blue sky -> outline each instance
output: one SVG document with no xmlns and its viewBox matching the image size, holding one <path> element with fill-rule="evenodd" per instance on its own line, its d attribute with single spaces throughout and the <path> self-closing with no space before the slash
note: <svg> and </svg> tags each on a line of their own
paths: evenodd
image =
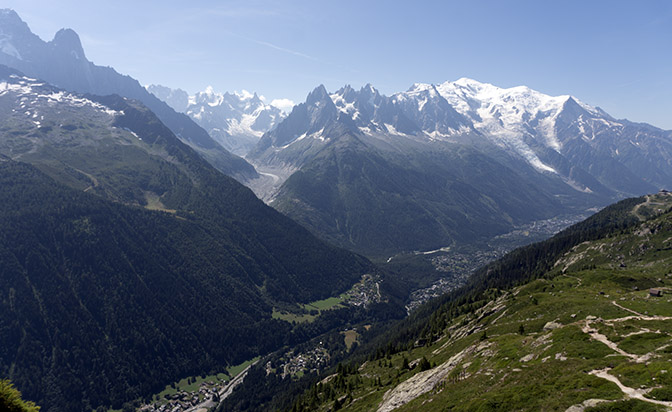
<svg viewBox="0 0 672 412">
<path fill-rule="evenodd" d="M 588 104 L 600 106 L 615 117 L 647 122 L 666 129 L 672 129 L 672 1 L 389 1 L 361 0 L 313 1 L 225 1 L 128 1 L 18 0 L 2 2 L 1 6 L 15 9 L 37 35 L 49 41 L 60 27 L 70 27 L 80 34 L 88 58 L 97 64 L 111 66 L 138 79 L 142 84 L 157 83 L 194 93 L 211 84 L 217 91 L 253 90 L 271 99 L 286 98 L 299 102 L 320 83 L 332 91 L 348 83 L 357 88 L 369 82 L 386 94 L 405 90 L 414 82 L 436 83 L 466 77 L 508 88 L 522 84 L 551 95 L 572 94 Z"/>
</svg>

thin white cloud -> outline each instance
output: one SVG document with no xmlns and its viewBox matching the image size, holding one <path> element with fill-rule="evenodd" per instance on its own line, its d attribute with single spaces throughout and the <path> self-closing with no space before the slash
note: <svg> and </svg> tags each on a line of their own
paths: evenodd
<svg viewBox="0 0 672 412">
<path fill-rule="evenodd" d="M 300 52 L 293 50 L 281 47 L 271 43 L 264 41 L 253 39 L 247 39 L 255 43 L 286 53 L 305 58 L 310 60 L 319 62 L 320 60 L 316 58 Z"/>
<path fill-rule="evenodd" d="M 237 33 L 228 32 L 229 35 L 240 38 L 247 41 L 270 48 L 279 51 L 313 61 L 323 63 L 320 59 L 314 57 L 298 51 L 279 46 L 269 42 L 260 40 L 242 35 Z"/>
<path fill-rule="evenodd" d="M 238 96 L 238 97 L 246 100 L 250 99 L 255 95 L 245 89 L 242 89 L 240 92 L 236 91 L 233 92 Z"/>
<path fill-rule="evenodd" d="M 263 8 L 247 7 L 232 8 L 228 7 L 218 7 L 214 8 L 201 10 L 198 16 L 200 18 L 204 15 L 212 16 L 213 15 L 220 17 L 249 18 L 280 16 L 280 12 L 276 10 L 271 10 L 266 7 Z"/>
<path fill-rule="evenodd" d="M 274 106 L 278 108 L 287 113 L 291 111 L 295 104 L 294 101 L 293 101 L 289 99 L 284 98 L 280 99 L 275 99 L 271 101 L 270 105 Z"/>
</svg>

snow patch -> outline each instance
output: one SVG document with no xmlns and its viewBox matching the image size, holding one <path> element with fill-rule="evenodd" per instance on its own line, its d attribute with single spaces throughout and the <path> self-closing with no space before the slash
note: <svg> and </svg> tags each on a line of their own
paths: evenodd
<svg viewBox="0 0 672 412">
<path fill-rule="evenodd" d="M 116 116 L 123 112 L 116 111 L 106 106 L 77 95 L 62 91 L 51 91 L 46 92 L 38 88 L 44 85 L 43 83 L 37 83 L 32 79 L 26 77 L 20 78 L 16 76 L 11 76 L 17 82 L 8 82 L 6 81 L 0 82 L 0 96 L 11 93 L 16 95 L 17 99 L 22 102 L 26 101 L 29 97 L 34 98 L 30 105 L 33 106 L 39 101 L 44 101 L 49 105 L 51 105 L 62 102 L 75 107 L 83 107 L 88 106 L 100 112 L 103 112 L 111 116 Z M 31 117 L 31 112 L 26 110 L 25 114 Z M 25 104 L 22 103 L 20 107 L 25 109 Z"/>
<path fill-rule="evenodd" d="M 387 130 L 389 134 L 403 136 L 406 135 L 402 133 L 396 130 L 396 129 L 393 125 L 385 123 L 384 122 L 384 126 Z"/>
</svg>

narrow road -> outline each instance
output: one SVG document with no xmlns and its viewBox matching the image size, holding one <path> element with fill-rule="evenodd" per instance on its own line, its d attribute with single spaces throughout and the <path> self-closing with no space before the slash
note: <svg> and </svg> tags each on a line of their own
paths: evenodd
<svg viewBox="0 0 672 412">
<path fill-rule="evenodd" d="M 237 375 L 224 387 L 219 391 L 220 399 L 220 403 L 227 397 L 232 393 L 233 389 L 241 383 L 242 383 L 248 372 L 251 367 L 255 365 L 259 361 L 255 361 L 247 367 Z M 186 410 L 185 412 L 194 412 L 198 411 L 202 409 L 208 410 L 219 405 L 215 402 L 210 398 L 209 398 L 198 404 L 193 407 Z"/>
<path fill-rule="evenodd" d="M 653 206 L 651 205 L 660 206 L 664 206 L 665 204 L 666 203 L 657 202 L 653 202 L 652 199 L 652 195 L 646 195 L 646 201 L 635 206 L 632 211 L 632 214 L 642 221 L 648 219 L 644 216 L 639 215 L 639 209 L 645 206 Z"/>
<path fill-rule="evenodd" d="M 220 391 L 220 402 L 230 395 L 235 387 L 242 383 L 248 372 L 251 367 L 258 363 L 258 360 L 252 363 L 232 379 L 230 383 Z"/>
</svg>

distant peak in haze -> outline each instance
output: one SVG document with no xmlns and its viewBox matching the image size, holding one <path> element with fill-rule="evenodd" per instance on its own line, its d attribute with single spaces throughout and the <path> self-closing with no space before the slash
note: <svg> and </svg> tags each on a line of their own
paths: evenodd
<svg viewBox="0 0 672 412">
<path fill-rule="evenodd" d="M 232 106 L 243 104 L 258 106 L 270 106 L 265 103 L 266 99 L 263 95 L 243 89 L 230 92 L 218 92 L 213 86 L 209 85 L 203 90 L 192 95 L 181 89 L 172 89 L 165 86 L 152 84 L 145 87 L 148 91 L 167 103 L 176 110 L 182 112 L 188 112 L 187 106 L 205 103 L 214 106 L 225 104 Z M 290 99 L 275 99 L 269 104 L 279 109 L 287 109 L 288 104 L 294 104 Z"/>
<path fill-rule="evenodd" d="M 0 26 L 0 30 L 5 31 L 4 29 L 8 27 L 12 29 L 20 28 L 24 30 L 29 31 L 29 27 L 19 16 L 14 10 L 10 9 L 0 9 L 0 23 L 2 23 Z"/>
<path fill-rule="evenodd" d="M 77 59 L 86 60 L 86 57 L 78 34 L 73 29 L 65 28 L 58 31 L 55 35 L 51 43 L 53 44 L 55 48 L 60 50 L 60 51 L 68 53 Z"/>
<path fill-rule="evenodd" d="M 214 88 L 210 85 L 208 85 L 202 93 L 204 93 L 210 95 L 214 95 L 215 93 Z"/>
<path fill-rule="evenodd" d="M 148 91 L 167 104 L 176 111 L 182 113 L 186 111 L 189 104 L 189 96 L 187 92 L 181 89 L 173 89 L 160 85 L 155 85 L 153 84 L 145 87 Z"/>
<path fill-rule="evenodd" d="M 218 92 L 209 84 L 203 91 L 199 92 L 192 96 L 190 96 L 190 104 L 195 104 L 199 101 L 207 100 L 210 105 L 220 105 L 225 102 L 230 102 L 234 100 L 241 102 L 246 102 L 254 104 L 262 104 L 265 99 L 262 95 L 261 97 L 255 92 L 250 92 L 247 90 L 243 89 L 239 91 L 227 92 L 222 93 Z"/>
<path fill-rule="evenodd" d="M 35 46 L 29 44 L 39 40 L 39 37 L 32 33 L 29 27 L 13 9 L 0 9 L 0 51 L 23 61 L 22 54 L 19 49 L 24 48 L 24 52 L 29 54 L 35 52 Z M 67 54 L 79 60 L 87 60 L 79 37 L 74 30 L 67 28 L 63 28 L 56 33 L 52 41 L 47 44 L 53 47 L 58 53 Z"/>
<path fill-rule="evenodd" d="M 237 91 L 220 93 L 209 85 L 203 91 L 190 95 L 182 89 L 171 89 L 167 87 L 158 85 L 149 85 L 146 89 L 168 104 L 176 110 L 185 113 L 202 127 L 207 130 L 211 137 L 228 150 L 238 155 L 245 155 L 249 149 L 255 145 L 263 133 L 271 129 L 285 117 L 284 112 L 277 105 L 264 103 L 264 97 L 244 89 Z"/>
</svg>

